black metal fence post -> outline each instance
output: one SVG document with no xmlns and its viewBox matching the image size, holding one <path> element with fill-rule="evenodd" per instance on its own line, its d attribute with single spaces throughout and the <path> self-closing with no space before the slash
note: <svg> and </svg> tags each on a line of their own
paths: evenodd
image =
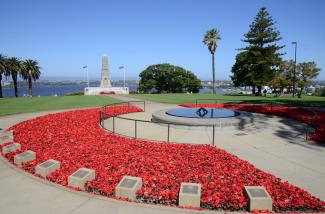
<svg viewBox="0 0 325 214">
<path fill-rule="evenodd" d="M 113 133 L 115 133 L 115 116 L 113 116 Z"/>
<path fill-rule="evenodd" d="M 137 120 L 133 120 L 135 121 L 135 137 L 133 138 L 137 139 Z"/>
<path fill-rule="evenodd" d="M 167 141 L 169 144 L 170 140 L 170 124 L 168 122 L 168 134 Z"/>
<path fill-rule="evenodd" d="M 213 147 L 215 144 L 215 125 L 213 125 Z"/>
<path fill-rule="evenodd" d="M 103 125 L 102 122 L 103 124 L 102 115 L 102 111 L 98 112 L 100 113 L 100 125 L 103 126 Z"/>
</svg>

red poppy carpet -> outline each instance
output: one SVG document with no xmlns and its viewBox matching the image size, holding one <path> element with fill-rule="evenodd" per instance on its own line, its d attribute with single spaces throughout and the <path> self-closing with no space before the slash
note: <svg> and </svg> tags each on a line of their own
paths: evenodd
<svg viewBox="0 0 325 214">
<path fill-rule="evenodd" d="M 164 204 L 176 206 L 181 182 L 193 182 L 202 184 L 202 190 L 201 207 L 206 209 L 247 210 L 247 200 L 244 195 L 243 186 L 264 186 L 273 198 L 273 211 L 324 211 L 325 202 L 318 199 L 307 192 L 255 167 L 251 164 L 217 147 L 206 145 L 172 144 L 129 139 L 104 131 L 99 125 L 99 117 L 100 108 L 86 110 L 78 110 L 47 115 L 17 124 L 10 128 L 15 133 L 14 140 L 21 144 L 21 151 L 5 155 L 9 161 L 13 162 L 14 155 L 22 151 L 29 150 L 35 151 L 37 155 L 36 160 L 23 165 L 23 169 L 33 174 L 36 165 L 50 159 L 61 161 L 61 168 L 46 178 L 51 181 L 67 187 L 67 178 L 79 168 L 84 167 L 94 169 L 96 173 L 96 179 L 86 185 L 86 191 L 114 198 L 114 191 L 115 187 L 124 175 L 137 176 L 143 179 L 142 189 L 137 192 L 137 202 Z M 109 111 L 121 114 L 128 112 L 128 106 L 118 106 L 105 109 Z M 142 111 L 138 107 L 130 106 L 132 112 Z"/>
</svg>

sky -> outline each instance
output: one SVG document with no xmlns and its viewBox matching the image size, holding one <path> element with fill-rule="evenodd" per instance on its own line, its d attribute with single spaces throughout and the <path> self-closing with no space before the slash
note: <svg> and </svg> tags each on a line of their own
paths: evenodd
<svg viewBox="0 0 325 214">
<path fill-rule="evenodd" d="M 211 56 L 207 47 L 201 42 L 207 29 L 218 28 L 223 39 L 219 41 L 215 56 L 216 70 L 216 80 L 230 80 L 231 71 L 238 49 L 246 45 L 241 40 L 261 7 L 266 7 L 268 11 L 276 22 L 275 26 L 280 32 L 282 39 L 278 44 L 285 45 L 281 52 L 285 53 L 283 59 L 294 59 L 294 46 L 290 43 L 297 40 L 297 61 L 315 61 L 322 70 L 318 78 L 325 81 L 325 0 L 188 0 L 118 0 L 114 1 L 104 0 L 27 0 L 0 0 L 0 18 L 1 22 L 0 39 L 0 53 L 10 57 L 14 56 L 24 59 L 36 59 L 40 64 L 43 77 L 69 77 L 81 79 L 86 77 L 86 72 L 83 66 L 88 65 L 90 78 L 99 78 L 101 70 L 101 58 L 104 53 L 109 56 L 110 74 L 112 78 L 123 78 L 123 71 L 118 67 L 124 65 L 127 79 L 138 78 L 139 73 L 151 64 L 168 63 L 182 67 L 193 72 L 202 80 L 208 80 L 212 78 L 211 67 Z"/>
</svg>

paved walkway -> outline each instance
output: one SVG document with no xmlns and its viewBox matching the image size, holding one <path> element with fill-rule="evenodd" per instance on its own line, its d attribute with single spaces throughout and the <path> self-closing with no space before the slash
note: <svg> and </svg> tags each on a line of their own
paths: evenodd
<svg viewBox="0 0 325 214">
<path fill-rule="evenodd" d="M 325 201 L 325 168 L 323 164 L 325 161 L 325 148 L 312 143 L 305 142 L 301 136 L 298 141 L 295 136 L 291 136 L 290 128 L 292 121 L 282 120 L 276 121 L 283 124 L 278 130 L 273 128 L 267 133 L 263 126 L 256 129 L 245 130 L 245 135 L 238 136 L 233 132 L 226 133 L 222 136 L 223 131 L 219 133 L 220 140 L 216 145 L 252 163 L 256 166 L 296 185 L 303 188 Z M 33 213 L 33 214 L 42 213 L 74 214 L 85 213 L 158 213 L 171 213 L 175 214 L 182 213 L 217 213 L 214 211 L 208 211 L 200 212 L 160 206 L 131 203 L 115 200 L 67 189 L 58 185 L 30 175 L 11 165 L 0 155 L 0 214 Z M 19 122 L 32 118 L 50 113 L 58 112 L 60 111 L 47 111 L 49 112 L 32 113 L 13 115 L 0 118 L 0 128 L 5 129 Z M 147 103 L 147 111 L 149 112 L 155 109 L 169 107 L 174 105 L 161 104 L 151 102 Z M 131 117 L 137 117 L 141 112 L 128 115 Z M 299 131 L 299 124 L 294 123 L 297 128 Z M 128 99 L 115 96 L 115 98 Z"/>
</svg>

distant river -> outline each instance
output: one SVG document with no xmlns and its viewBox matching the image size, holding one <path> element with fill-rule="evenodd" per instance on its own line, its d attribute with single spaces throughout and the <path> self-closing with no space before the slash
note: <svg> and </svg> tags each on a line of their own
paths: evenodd
<svg viewBox="0 0 325 214">
<path fill-rule="evenodd" d="M 35 86 L 33 88 L 33 96 L 55 96 L 53 95 L 63 96 L 69 93 L 76 92 L 83 92 L 85 87 L 86 87 L 86 84 L 73 84 L 69 85 L 55 85 Z M 3 88 L 3 95 L 7 97 L 10 96 L 14 96 L 14 89 L 12 88 Z M 21 87 L 23 88 L 18 88 L 18 92 L 19 96 L 24 96 L 28 94 L 28 88 L 26 87 Z M 209 88 L 204 88 L 200 90 L 200 93 L 210 93 L 213 91 Z M 137 87 L 136 85 L 133 85 L 129 86 L 130 91 L 137 91 Z M 217 93 L 220 94 L 224 94 L 229 93 L 229 92 L 219 89 L 217 89 Z"/>
</svg>

